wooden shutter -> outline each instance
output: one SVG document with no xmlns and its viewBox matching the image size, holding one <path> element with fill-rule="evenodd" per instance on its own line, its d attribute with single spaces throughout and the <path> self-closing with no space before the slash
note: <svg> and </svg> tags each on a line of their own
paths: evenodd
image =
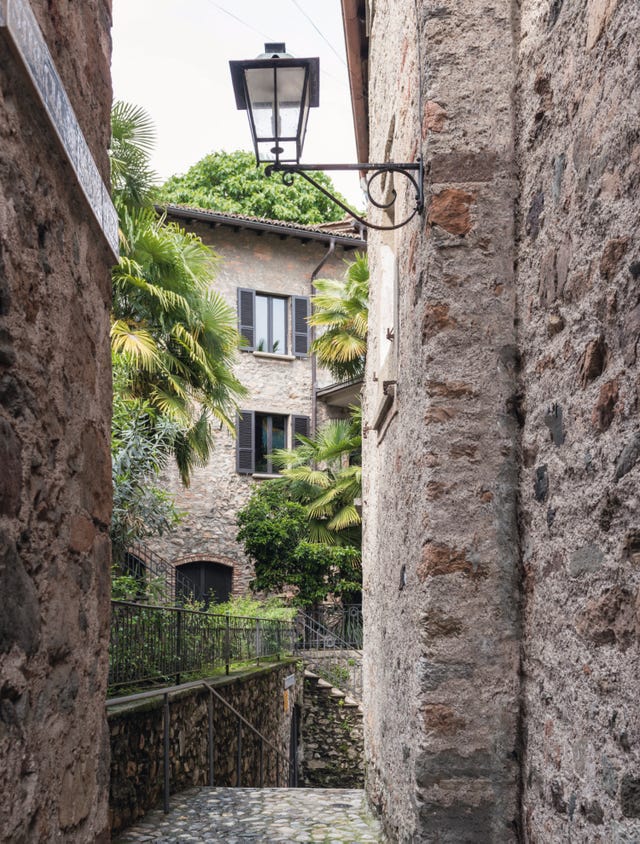
<svg viewBox="0 0 640 844">
<path fill-rule="evenodd" d="M 302 357 L 307 356 L 309 352 L 309 326 L 307 320 L 310 308 L 310 301 L 308 297 L 293 297 L 293 352 L 295 356 Z"/>
<path fill-rule="evenodd" d="M 298 434 L 309 438 L 310 428 L 310 418 L 307 416 L 298 416 L 294 415 L 292 418 L 292 448 L 296 448 L 301 444 L 297 437 Z"/>
<path fill-rule="evenodd" d="M 238 414 L 237 423 L 237 445 L 236 449 L 237 453 L 236 469 L 238 473 L 245 474 L 253 474 L 255 465 L 254 448 L 254 413 L 251 411 L 242 411 Z"/>
<path fill-rule="evenodd" d="M 247 345 L 240 347 L 247 351 L 252 351 L 255 347 L 255 290 L 238 288 L 238 327 L 239 333 L 247 340 Z"/>
</svg>

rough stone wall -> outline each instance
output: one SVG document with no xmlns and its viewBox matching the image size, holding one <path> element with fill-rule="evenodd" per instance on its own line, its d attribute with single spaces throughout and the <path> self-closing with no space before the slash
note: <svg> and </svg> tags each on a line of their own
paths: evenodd
<svg viewBox="0 0 640 844">
<path fill-rule="evenodd" d="M 370 43 L 370 160 L 410 161 L 421 152 L 426 158 L 426 213 L 395 233 L 370 235 L 372 290 L 367 381 L 365 390 L 364 505 L 365 732 L 367 789 L 391 840 L 402 842 L 514 842 L 518 816 L 519 616 L 518 593 L 516 367 L 514 320 L 514 219 L 516 191 L 513 142 L 515 72 L 512 3 L 505 0 L 442 0 L 438 3 L 375 0 Z M 386 354 L 385 335 L 396 263 L 398 307 L 395 349 Z M 374 429 L 383 401 L 382 380 L 397 381 L 393 402 Z M 397 177 L 394 187 L 402 189 L 398 221 L 413 199 Z"/>
<path fill-rule="evenodd" d="M 524 713 L 527 733 L 523 810 L 527 841 L 631 842 L 640 840 L 640 730 L 638 664 L 640 558 L 638 380 L 637 343 L 640 331 L 640 262 L 638 196 L 640 173 L 640 68 L 640 9 L 634 1 L 594 0 L 575 3 L 523 1 L 520 54 L 518 144 L 521 199 L 519 227 L 519 305 L 524 424 L 521 486 L 525 605 Z"/>
<path fill-rule="evenodd" d="M 111 738 L 111 771 L 110 816 L 112 833 L 117 832 L 132 824 L 148 810 L 161 802 L 163 793 L 163 699 L 160 697 L 110 710 L 108 715 Z M 289 707 L 286 711 L 283 702 L 284 678 L 296 671 L 294 662 L 288 661 L 231 678 L 217 679 L 211 683 L 223 697 L 288 759 L 296 688 L 291 689 Z M 209 785 L 208 748 L 208 691 L 193 688 L 172 696 L 170 728 L 171 794 L 191 786 Z M 214 698 L 214 783 L 219 786 L 236 786 L 237 720 L 221 702 Z M 259 786 L 260 742 L 245 726 L 242 736 L 242 763 L 241 786 L 246 787 Z M 263 762 L 264 785 L 276 786 L 274 753 L 268 753 L 265 744 Z M 302 677 L 298 674 L 296 685 L 300 691 Z M 279 778 L 282 785 L 282 765 Z"/>
<path fill-rule="evenodd" d="M 236 513 L 248 500 L 255 482 L 252 477 L 236 473 L 236 440 L 228 431 L 222 430 L 217 434 L 213 458 L 208 466 L 194 471 L 189 489 L 183 488 L 175 470 L 169 477 L 170 489 L 176 493 L 178 506 L 189 514 L 176 532 L 154 543 L 153 547 L 165 558 L 171 560 L 202 554 L 234 563 L 233 594 L 246 594 L 253 572 L 237 539 Z M 328 251 L 328 243 L 313 241 L 303 243 L 300 239 L 221 226 L 215 228 L 205 223 L 194 222 L 187 225 L 220 255 L 215 284 L 216 288 L 233 308 L 237 310 L 237 288 L 244 287 L 274 294 L 312 296 L 311 274 Z M 249 389 L 249 396 L 241 402 L 244 410 L 312 416 L 312 358 L 281 359 L 240 351 L 235 369 L 237 377 Z M 324 266 L 320 274 L 324 277 L 342 277 L 345 270 L 344 260 L 350 254 L 338 246 L 334 255 Z M 318 384 L 330 384 L 331 376 L 319 369 Z"/>
<path fill-rule="evenodd" d="M 305 676 L 303 698 L 301 709 L 299 781 L 300 787 L 337 788 L 364 788 L 363 719 L 361 710 L 357 705 L 345 703 L 344 698 L 333 696 L 330 684 L 324 683 L 316 676 Z"/>
<path fill-rule="evenodd" d="M 106 690 L 109 599 L 111 484 L 109 441 L 111 386 L 109 343 L 110 268 L 112 258 L 21 68 L 0 32 L 0 601 L 0 839 L 13 842 L 106 840 L 109 742 L 103 705 Z M 109 0 L 88 0 L 80 4 L 33 0 L 32 6 L 103 179 L 108 182 L 107 144 L 109 140 L 111 16 Z"/>
</svg>

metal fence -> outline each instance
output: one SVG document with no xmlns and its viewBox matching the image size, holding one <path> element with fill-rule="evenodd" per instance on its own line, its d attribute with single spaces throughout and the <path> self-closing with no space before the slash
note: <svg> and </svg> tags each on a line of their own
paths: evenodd
<svg viewBox="0 0 640 844">
<path fill-rule="evenodd" d="M 339 637 L 335 631 L 324 626 L 315 618 L 300 611 L 296 618 L 296 650 L 304 662 L 305 666 L 347 694 L 357 703 L 361 703 L 363 691 L 362 658 L 361 649 L 353 647 L 350 642 Z"/>
<path fill-rule="evenodd" d="M 336 604 L 334 605 L 323 605 L 314 612 L 314 618 L 320 627 L 327 630 L 339 640 L 350 647 L 356 649 L 361 650 L 363 646 L 363 624 L 362 605 L 358 604 L 346 605 Z"/>
<path fill-rule="evenodd" d="M 171 604 L 204 599 L 198 587 L 190 578 L 158 554 L 142 543 L 132 543 L 118 562 L 118 567 L 122 573 L 133 577 L 139 585 L 139 593 L 135 599 L 148 600 L 151 595 L 154 603 Z"/>
<path fill-rule="evenodd" d="M 194 611 L 180 607 L 159 606 L 123 601 L 112 601 L 109 682 L 110 689 L 143 684 L 179 683 L 190 674 L 216 671 L 222 668 L 229 674 L 230 663 L 273 658 L 293 651 L 295 634 L 293 623 L 270 619 L 248 618 Z"/>
</svg>

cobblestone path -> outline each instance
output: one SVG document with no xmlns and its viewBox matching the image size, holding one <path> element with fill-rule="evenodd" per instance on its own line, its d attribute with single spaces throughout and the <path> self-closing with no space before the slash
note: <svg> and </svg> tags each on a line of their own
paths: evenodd
<svg viewBox="0 0 640 844">
<path fill-rule="evenodd" d="M 288 844 L 295 842 L 330 844 L 351 844 L 355 842 L 383 842 L 378 823 L 372 818 L 366 806 L 363 791 L 352 789 L 295 789 L 191 788 L 171 797 L 171 813 L 166 815 L 160 810 L 152 810 L 142 820 L 115 840 L 116 844 L 187 842 L 224 842 L 228 844 L 267 842 L 271 844 Z"/>
</svg>

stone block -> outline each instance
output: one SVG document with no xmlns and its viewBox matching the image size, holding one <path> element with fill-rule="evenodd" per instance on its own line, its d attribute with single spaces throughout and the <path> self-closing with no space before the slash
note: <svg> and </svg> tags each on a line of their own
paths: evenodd
<svg viewBox="0 0 640 844">
<path fill-rule="evenodd" d="M 580 577 L 586 574 L 591 574 L 599 570 L 605 560 L 601 549 L 596 544 L 588 544 L 577 550 L 571 555 L 569 563 L 569 572 L 572 577 Z"/>
<path fill-rule="evenodd" d="M 444 190 L 433 195 L 429 204 L 427 222 L 433 226 L 438 226 L 453 235 L 463 236 L 471 232 L 472 224 L 470 209 L 476 198 L 475 194 L 452 188 Z"/>
<path fill-rule="evenodd" d="M 460 573 L 467 577 L 478 578 L 486 577 L 488 573 L 486 565 L 474 562 L 468 557 L 465 550 L 454 548 L 442 543 L 429 541 L 423 547 L 421 564 L 419 564 L 417 573 L 420 580 L 424 580 L 429 577 L 443 576 L 450 574 Z"/>
<path fill-rule="evenodd" d="M 606 367 L 607 357 L 607 348 L 603 334 L 592 340 L 588 343 L 582 355 L 579 367 L 579 371 L 578 375 L 581 386 L 584 388 L 592 381 L 601 375 Z"/>
<path fill-rule="evenodd" d="M 633 818 L 640 818 L 640 776 L 630 774 L 626 774 L 621 778 L 620 789 L 620 803 L 623 816 Z"/>
<path fill-rule="evenodd" d="M 597 645 L 615 644 L 623 651 L 632 645 L 635 640 L 636 626 L 634 597 L 629 590 L 618 586 L 608 588 L 601 596 L 587 602 L 586 606 L 578 615 L 576 619 L 576 628 L 580 634 Z"/>
<path fill-rule="evenodd" d="M 440 153 L 431 157 L 430 164 L 430 175 L 433 183 L 488 182 L 494 178 L 499 163 L 496 153 L 491 151 L 484 151 L 479 153 L 463 152 Z"/>
<path fill-rule="evenodd" d="M 597 401 L 592 413 L 592 423 L 597 430 L 602 433 L 608 429 L 613 421 L 615 410 L 619 396 L 619 383 L 617 378 L 607 382 L 601 386 Z"/>
<path fill-rule="evenodd" d="M 22 484 L 22 448 L 19 440 L 12 426 L 6 419 L 0 418 L 0 465 L 2 469 L 0 476 L 0 515 L 17 516 L 21 504 Z"/>
<path fill-rule="evenodd" d="M 439 133 L 444 130 L 446 122 L 448 116 L 446 110 L 436 101 L 430 100 L 425 105 L 423 122 L 422 127 L 422 133 L 425 138 L 429 132 L 434 132 Z"/>
</svg>

